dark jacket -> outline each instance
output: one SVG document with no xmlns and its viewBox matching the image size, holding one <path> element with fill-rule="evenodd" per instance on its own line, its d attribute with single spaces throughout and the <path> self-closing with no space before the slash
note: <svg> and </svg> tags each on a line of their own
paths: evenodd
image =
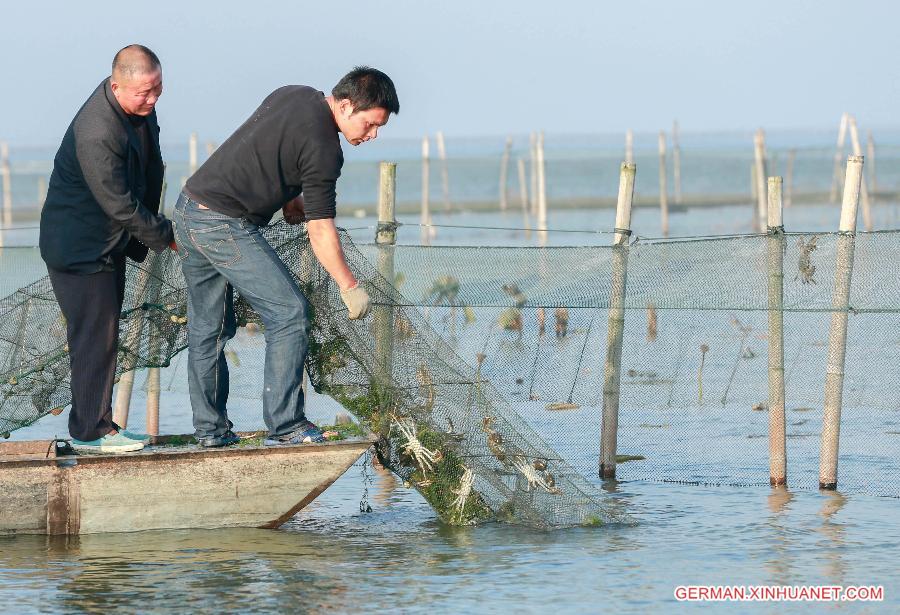
<svg viewBox="0 0 900 615">
<path fill-rule="evenodd" d="M 145 260 L 148 247 L 161 253 L 173 239 L 171 222 L 158 213 L 163 179 L 163 166 L 159 145 L 159 131 L 155 111 L 146 118 L 150 157 L 144 162 L 145 151 L 137 132 L 113 95 L 108 77 L 97 87 L 70 124 L 55 158 L 46 200 L 41 214 L 39 243 L 42 257 L 49 267 L 64 272 L 86 274 L 112 269 L 114 258 L 124 253 L 138 262 Z"/>
</svg>

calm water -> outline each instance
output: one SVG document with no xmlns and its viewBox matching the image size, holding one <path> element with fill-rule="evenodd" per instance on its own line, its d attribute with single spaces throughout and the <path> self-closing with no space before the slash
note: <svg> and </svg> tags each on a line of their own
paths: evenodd
<svg viewBox="0 0 900 615">
<path fill-rule="evenodd" d="M 635 526 L 541 532 L 501 525 L 454 529 L 440 524 L 417 494 L 400 486 L 391 474 L 372 470 L 374 485 L 368 490 L 373 513 L 357 512 L 364 485 L 359 463 L 313 504 L 279 531 L 237 530 L 149 532 L 52 539 L 45 537 L 0 538 L 0 601 L 8 612 L 103 612 L 116 608 L 146 612 L 301 612 L 333 609 L 339 612 L 379 611 L 420 612 L 545 612 L 551 608 L 562 613 L 667 612 L 680 607 L 726 612 L 735 608 L 725 602 L 701 606 L 675 603 L 673 592 L 676 585 L 711 584 L 884 585 L 884 603 L 813 604 L 812 612 L 895 612 L 900 606 L 900 574 L 895 563 L 900 543 L 900 521 L 895 500 L 812 493 L 771 492 L 768 488 L 747 489 L 690 487 L 649 483 L 619 483 L 610 496 L 625 501 L 638 522 Z M 740 605 L 740 611 L 809 612 L 811 605 Z"/>
<path fill-rule="evenodd" d="M 247 530 L 153 532 L 60 539 L 41 537 L 0 538 L 0 602 L 8 612 L 99 612 L 121 607 L 149 612 L 298 612 L 324 610 L 396 609 L 402 612 L 505 612 L 513 608 L 525 612 L 666 612 L 680 607 L 732 611 L 728 603 L 699 606 L 675 603 L 672 592 L 677 585 L 702 584 L 884 585 L 884 603 L 740 605 L 739 610 L 785 611 L 894 612 L 900 607 L 900 575 L 896 561 L 900 548 L 900 520 L 898 499 L 799 491 L 789 493 L 762 487 L 704 487 L 636 481 L 605 486 L 610 496 L 622 500 L 637 523 L 632 526 L 540 532 L 497 524 L 468 529 L 442 526 L 418 494 L 404 488 L 389 474 L 369 468 L 371 513 L 361 514 L 358 505 L 366 485 L 360 462 L 308 508 L 279 531 Z M 748 233 L 750 206 L 718 208 L 671 216 L 673 235 Z M 0 264 L 2 291 L 42 274 L 34 250 L 4 251 Z M 463 244 L 523 244 L 522 232 L 440 228 L 435 242 Z M 795 207 L 784 214 L 789 230 L 831 230 L 838 224 L 836 207 Z M 170 433 L 190 430 L 182 385 L 164 382 L 162 429 Z M 608 230 L 612 225 L 612 211 L 580 212 L 551 213 L 552 228 Z M 438 222 L 479 226 L 519 226 L 514 213 L 439 217 Z M 17 439 L 65 434 L 64 414 L 15 433 Z M 658 236 L 657 211 L 636 210 L 633 226 L 638 234 Z M 610 236 L 551 233 L 552 244 L 606 244 Z M 328 420 L 338 408 L 322 398 L 314 398 L 309 407 L 313 420 Z M 889 203 L 876 212 L 876 228 L 896 226 L 897 206 Z M 372 219 L 345 219 L 340 223 L 361 228 L 353 233 L 360 241 L 370 241 Z M 259 406 L 255 398 L 235 396 L 235 410 L 255 417 Z M 401 242 L 418 243 L 418 228 L 407 227 L 400 230 Z M 35 239 L 21 232 L 20 246 Z M 134 426 L 140 428 L 143 417 L 137 411 Z"/>
</svg>

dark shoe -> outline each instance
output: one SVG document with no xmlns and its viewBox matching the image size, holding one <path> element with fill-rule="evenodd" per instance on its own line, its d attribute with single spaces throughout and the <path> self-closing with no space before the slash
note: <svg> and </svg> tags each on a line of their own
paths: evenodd
<svg viewBox="0 0 900 615">
<path fill-rule="evenodd" d="M 287 434 L 276 436 L 270 436 L 263 442 L 267 446 L 289 445 L 307 443 L 320 443 L 325 441 L 325 437 L 322 431 L 316 425 L 306 419 L 300 423 L 293 431 Z"/>
<path fill-rule="evenodd" d="M 232 445 L 240 441 L 240 438 L 230 430 L 218 436 L 210 436 L 198 438 L 198 443 L 200 447 L 207 448 L 211 448 L 222 447 Z"/>
</svg>

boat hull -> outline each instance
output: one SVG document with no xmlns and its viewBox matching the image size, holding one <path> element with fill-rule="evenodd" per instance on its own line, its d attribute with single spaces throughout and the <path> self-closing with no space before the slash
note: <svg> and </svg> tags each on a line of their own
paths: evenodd
<svg viewBox="0 0 900 615">
<path fill-rule="evenodd" d="M 39 454 L 40 449 L 53 448 L 50 442 L 36 442 L 30 451 L 19 442 L 20 454 L 6 454 L 0 449 L 0 534 L 35 534 L 66 535 L 163 529 L 240 527 L 277 528 L 318 496 L 341 475 L 372 445 L 369 439 L 280 447 L 255 447 L 203 450 L 191 447 L 152 447 L 135 454 L 46 456 Z"/>
</svg>

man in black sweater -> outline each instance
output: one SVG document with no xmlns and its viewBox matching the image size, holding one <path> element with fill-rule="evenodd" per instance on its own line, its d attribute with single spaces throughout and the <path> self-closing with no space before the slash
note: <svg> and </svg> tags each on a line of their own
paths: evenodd
<svg viewBox="0 0 900 615">
<path fill-rule="evenodd" d="M 123 431 L 112 421 L 111 396 L 116 366 L 119 317 L 124 295 L 126 256 L 143 262 L 149 247 L 158 253 L 173 245 L 172 223 L 158 214 L 164 170 L 159 147 L 159 129 L 154 108 L 163 88 L 159 58 L 143 45 L 131 45 L 117 52 L 112 65 L 112 75 L 98 86 L 71 122 L 57 153 L 40 222 L 40 252 L 48 267 L 50 281 L 66 322 L 71 369 L 72 403 L 68 426 L 76 450 L 119 453 L 142 449 L 146 436 Z"/>
<path fill-rule="evenodd" d="M 265 327 L 266 345 L 263 403 L 263 416 L 269 431 L 266 445 L 323 441 L 323 433 L 305 417 L 302 379 L 308 344 L 308 303 L 292 276 L 259 231 L 281 209 L 288 220 L 305 220 L 314 253 L 339 287 L 350 319 L 365 317 L 370 299 L 347 266 L 334 222 L 336 211 L 336 184 L 343 162 L 339 133 L 354 146 L 377 137 L 378 131 L 400 107 L 391 78 L 372 68 L 358 67 L 341 79 L 329 96 L 307 86 L 286 86 L 275 90 L 187 182 L 176 206 L 174 222 L 188 295 L 189 386 L 196 436 L 202 447 L 224 446 L 238 441 L 227 418 L 228 370 L 223 347 L 236 331 L 232 292 L 235 288 L 259 314 Z"/>
</svg>

